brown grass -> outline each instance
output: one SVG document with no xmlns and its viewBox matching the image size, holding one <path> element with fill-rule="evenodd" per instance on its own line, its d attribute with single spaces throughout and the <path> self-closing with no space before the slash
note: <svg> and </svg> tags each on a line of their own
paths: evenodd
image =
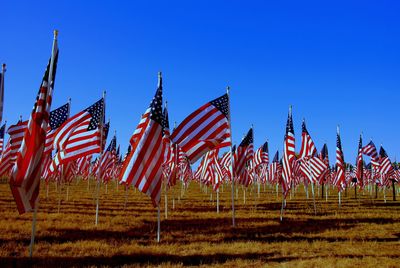
<svg viewBox="0 0 400 268">
<path fill-rule="evenodd" d="M 201 190 L 198 184 L 192 183 L 180 201 L 175 197 L 176 208 L 172 211 L 172 194 L 169 193 L 169 218 L 165 221 L 162 203 L 161 242 L 156 243 L 156 212 L 147 196 L 130 189 L 127 206 L 124 210 L 125 191 L 120 185 L 118 192 L 114 183 L 109 184 L 107 195 L 104 186 L 101 187 L 99 226 L 95 227 L 95 206 L 94 181 L 89 192 L 86 182 L 74 183 L 70 187 L 69 201 L 66 200 L 66 185 L 59 196 L 54 184 L 50 184 L 48 199 L 44 183 L 42 185 L 38 217 L 36 243 L 32 260 L 27 256 L 30 239 L 32 212 L 19 217 L 7 183 L 0 185 L 0 267 L 12 266 L 17 267 L 35 266 L 39 267 L 72 266 L 172 266 L 217 266 L 230 267 L 234 266 L 253 267 L 267 266 L 292 267 L 399 267 L 400 249 L 400 202 L 383 202 L 382 193 L 379 199 L 374 199 L 366 192 L 358 194 L 359 198 L 354 200 L 354 191 L 349 191 L 348 196 L 343 198 L 342 208 L 338 209 L 336 193 L 331 189 L 328 202 L 317 197 L 318 216 L 314 216 L 312 200 L 305 198 L 303 187 L 299 187 L 295 195 L 288 203 L 283 223 L 279 221 L 280 203 L 272 188 L 262 189 L 260 198 L 255 197 L 248 189 L 246 204 L 243 204 L 243 193 L 241 188 L 236 202 L 237 214 L 237 228 L 231 228 L 230 193 L 228 185 L 220 195 L 220 213 L 216 214 L 214 194 L 214 203 L 210 201 L 210 194 Z M 173 191 L 176 197 L 180 191 L 178 185 Z M 58 214 L 58 202 L 60 195 L 62 202 Z M 387 199 L 391 200 L 390 190 Z"/>
</svg>

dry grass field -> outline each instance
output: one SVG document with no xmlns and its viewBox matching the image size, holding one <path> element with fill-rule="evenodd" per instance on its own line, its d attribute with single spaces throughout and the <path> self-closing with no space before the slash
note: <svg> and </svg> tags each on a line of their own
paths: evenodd
<svg viewBox="0 0 400 268">
<path fill-rule="evenodd" d="M 317 196 L 318 216 L 314 215 L 312 200 L 305 197 L 304 188 L 300 187 L 288 203 L 283 223 L 279 221 L 280 203 L 273 188 L 262 189 L 260 198 L 248 191 L 245 205 L 243 201 L 243 193 L 241 188 L 236 201 L 237 215 L 237 228 L 231 227 L 230 194 L 228 185 L 220 195 L 220 213 L 216 214 L 215 201 L 210 201 L 210 193 L 200 189 L 198 184 L 192 183 L 181 199 L 175 198 L 175 209 L 172 209 L 172 197 L 170 192 L 168 220 L 164 218 L 163 203 L 161 209 L 161 243 L 156 242 L 156 210 L 145 195 L 130 189 L 126 208 L 124 208 L 126 190 L 111 183 L 106 190 L 102 184 L 101 190 L 99 226 L 95 226 L 95 206 L 94 181 L 89 191 L 86 182 L 72 183 L 69 189 L 69 200 L 66 200 L 66 186 L 59 195 L 51 183 L 47 199 L 45 184 L 41 185 L 40 205 L 38 215 L 36 243 L 32 260 L 27 256 L 30 239 L 32 212 L 19 217 L 7 183 L 3 182 L 0 186 L 0 267 L 17 267 L 100 266 L 105 267 L 126 266 L 219 266 L 230 267 L 234 266 L 257 267 L 263 266 L 284 267 L 400 267 L 400 202 L 391 202 L 391 191 L 388 191 L 388 203 L 383 203 L 382 193 L 376 201 L 367 193 L 358 193 L 358 200 L 354 199 L 354 191 L 349 191 L 339 210 L 337 203 L 337 194 L 331 189 L 328 201 Z M 179 196 L 179 186 L 174 189 L 174 195 Z"/>
</svg>

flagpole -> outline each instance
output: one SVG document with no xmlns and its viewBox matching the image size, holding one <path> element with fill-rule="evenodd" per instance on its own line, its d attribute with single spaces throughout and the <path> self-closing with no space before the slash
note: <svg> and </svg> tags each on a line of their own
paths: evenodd
<svg viewBox="0 0 400 268">
<path fill-rule="evenodd" d="M 158 202 L 157 217 L 157 243 L 161 242 L 160 241 L 160 205 Z"/>
<path fill-rule="evenodd" d="M 37 216 L 38 204 L 39 204 L 38 199 L 37 199 L 34 210 L 33 218 L 32 227 L 31 239 L 29 249 L 29 257 L 32 258 L 33 252 L 34 244 L 36 229 Z"/>
<path fill-rule="evenodd" d="M 100 147 L 99 164 L 97 176 L 96 193 L 96 209 L 95 222 L 95 226 L 99 225 L 98 224 L 99 204 L 99 192 L 100 188 L 101 172 L 101 160 L 103 153 L 103 129 L 105 110 L 105 104 L 106 91 L 103 91 L 103 102 L 102 116 L 101 116 L 99 128 L 100 128 Z"/>
<path fill-rule="evenodd" d="M 2 121 L 3 117 L 4 98 L 4 80 L 6 69 L 6 65 L 4 62 L 2 65 L 2 76 L 0 88 L 1 89 L 0 96 L 1 99 L 0 100 L 1 101 L 0 104 L 0 122 Z M 3 142 L 4 144 L 4 141 Z"/>
<path fill-rule="evenodd" d="M 164 181 L 165 191 L 165 219 L 169 218 L 168 217 L 168 186 L 167 188 L 168 184 L 167 178 L 166 176 Z M 168 109 L 167 108 L 167 101 L 165 101 L 164 110 Z M 164 163 L 165 161 L 167 159 L 164 159 Z M 170 150 L 169 147 L 168 150 Z M 168 138 L 169 140 L 169 137 Z"/>
<path fill-rule="evenodd" d="M 228 119 L 230 132 L 231 138 L 230 146 L 231 156 L 231 163 L 230 167 L 231 175 L 231 193 L 232 213 L 232 226 L 235 227 L 236 227 L 235 219 L 235 215 L 234 196 L 235 187 L 234 183 L 233 164 L 234 166 L 233 156 L 232 145 L 233 141 L 232 136 L 231 119 L 230 100 L 230 88 L 229 85 L 226 89 L 227 94 L 228 98 L 228 102 L 229 114 Z"/>
</svg>

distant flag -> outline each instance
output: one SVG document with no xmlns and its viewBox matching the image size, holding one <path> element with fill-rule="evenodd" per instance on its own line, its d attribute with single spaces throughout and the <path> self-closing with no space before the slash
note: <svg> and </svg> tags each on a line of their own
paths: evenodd
<svg viewBox="0 0 400 268">
<path fill-rule="evenodd" d="M 279 151 L 277 151 L 270 166 L 269 171 L 269 182 L 272 183 L 278 183 L 281 177 L 282 173 L 282 167 L 279 158 Z"/>
<path fill-rule="evenodd" d="M 299 155 L 299 159 L 307 158 L 315 156 L 317 154 L 317 150 L 313 141 L 306 127 L 305 119 L 304 121 L 303 119 L 302 126 L 302 139 L 301 150 Z"/>
<path fill-rule="evenodd" d="M 375 145 L 371 140 L 367 145 L 362 148 L 363 155 L 364 154 L 370 157 L 371 157 L 372 170 L 373 170 L 377 171 L 379 167 L 379 157 L 377 149 Z"/>
<path fill-rule="evenodd" d="M 182 122 L 173 132 L 170 139 L 175 143 L 179 145 L 187 156 L 191 163 L 195 162 L 203 155 L 214 148 L 224 146 L 229 146 L 231 142 L 230 139 L 231 136 L 229 124 L 229 96 L 226 94 L 214 100 L 207 103 L 192 113 L 182 121 Z"/>
<path fill-rule="evenodd" d="M 104 121 L 104 108 L 105 106 L 104 97 L 86 109 L 65 121 L 58 129 L 54 138 L 54 142 L 57 152 L 49 169 L 53 172 L 58 165 L 89 155 L 100 152 L 100 141 L 102 136 L 100 132 L 101 126 Z M 103 127 L 103 132 L 108 129 L 107 124 Z M 103 141 L 106 139 L 103 135 Z"/>
<path fill-rule="evenodd" d="M 363 186 L 363 180 L 364 170 L 363 172 L 364 167 L 364 163 L 362 153 L 363 155 L 362 144 L 362 136 L 360 135 L 359 141 L 358 152 L 356 162 L 356 177 L 358 181 L 358 185 Z"/>
<path fill-rule="evenodd" d="M 70 111 L 70 105 L 71 104 L 67 103 L 62 106 L 50 112 L 49 124 L 49 128 L 47 131 L 46 135 L 46 139 L 44 153 L 47 154 L 53 150 L 54 148 L 53 144 L 55 135 L 56 134 L 56 130 L 68 119 Z"/>
<path fill-rule="evenodd" d="M 286 196 L 290 189 L 293 178 L 293 166 L 296 159 L 295 150 L 295 137 L 292 116 L 292 107 L 290 106 L 286 127 L 286 132 L 284 140 L 284 144 L 282 170 L 282 187 L 284 196 Z"/>
<path fill-rule="evenodd" d="M 382 146 L 381 147 L 379 153 L 379 164 L 380 162 L 379 172 L 381 176 L 381 183 L 384 185 L 389 185 L 389 178 L 394 176 L 394 169 L 388 155 Z"/>
<path fill-rule="evenodd" d="M 27 127 L 25 131 L 22 143 L 17 155 L 17 159 L 10 178 L 10 186 L 20 214 L 31 211 L 35 208 L 36 201 L 39 194 L 39 187 L 41 172 L 41 163 L 45 144 L 46 136 L 49 120 L 49 116 L 52 100 L 52 93 L 54 86 L 58 58 L 57 35 L 55 31 L 53 46 L 52 55 L 44 75 Z"/>
<path fill-rule="evenodd" d="M 256 152 L 254 158 L 254 166 L 256 167 L 262 164 L 269 164 L 269 157 L 268 146 L 268 142 L 265 142 Z"/>
<path fill-rule="evenodd" d="M 116 144 L 117 142 L 115 134 L 105 152 L 101 155 L 101 161 L 100 166 L 101 174 L 101 178 L 103 182 L 109 181 L 111 178 L 112 172 L 113 168 L 116 163 L 117 159 L 116 154 Z"/>
<path fill-rule="evenodd" d="M 345 164 L 343 151 L 342 148 L 339 128 L 338 126 L 337 133 L 337 137 L 336 156 L 336 170 L 335 177 L 333 183 L 333 184 L 339 188 L 339 192 L 343 190 L 345 186 L 345 172 L 346 166 Z"/>
<path fill-rule="evenodd" d="M 254 145 L 253 128 L 250 128 L 246 135 L 236 149 L 236 154 L 234 158 L 235 160 L 234 166 L 235 170 L 235 175 L 240 183 L 247 186 L 250 182 L 251 176 L 250 178 L 249 169 L 253 168 L 251 167 L 254 155 Z"/>
<path fill-rule="evenodd" d="M 326 167 L 325 173 L 320 176 L 319 181 L 321 183 L 328 183 L 328 181 L 330 177 L 330 169 L 329 160 L 328 149 L 327 144 L 324 144 L 321 150 L 319 157 L 324 163 Z"/>
<path fill-rule="evenodd" d="M 159 74 L 159 79 L 158 88 L 155 95 L 148 108 L 143 115 L 135 131 L 130 140 L 132 150 L 123 165 L 120 176 L 120 181 L 128 185 L 132 184 L 140 191 L 151 197 L 154 205 L 156 206 L 160 203 L 162 176 L 162 165 L 164 161 L 164 153 L 162 137 L 163 137 L 163 130 L 162 123 L 163 119 L 162 108 L 162 85 L 161 74 Z"/>
</svg>

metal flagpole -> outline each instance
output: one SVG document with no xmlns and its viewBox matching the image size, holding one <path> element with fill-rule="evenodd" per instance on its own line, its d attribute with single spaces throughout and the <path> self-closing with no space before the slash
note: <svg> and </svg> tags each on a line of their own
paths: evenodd
<svg viewBox="0 0 400 268">
<path fill-rule="evenodd" d="M 32 226 L 32 231 L 30 244 L 29 249 L 29 257 L 32 258 L 33 252 L 34 243 L 36 230 L 37 215 L 38 205 L 39 204 L 38 199 L 37 199 L 34 210 Z"/>
<path fill-rule="evenodd" d="M 100 148 L 99 163 L 97 176 L 96 193 L 96 207 L 95 224 L 97 227 L 98 223 L 99 203 L 99 192 L 101 176 L 101 163 L 103 152 L 103 128 L 105 111 L 105 107 L 106 103 L 105 104 L 106 91 L 103 91 L 103 103 L 102 116 L 101 116 L 99 128 L 100 128 Z"/>
<path fill-rule="evenodd" d="M 230 167 L 231 175 L 231 193 L 232 213 L 232 226 L 234 227 L 236 226 L 235 219 L 235 215 L 234 196 L 234 191 L 235 191 L 233 167 L 234 161 L 233 156 L 232 145 L 233 141 L 232 136 L 231 119 L 230 100 L 230 94 L 229 96 L 230 91 L 230 87 L 229 86 L 226 88 L 228 99 L 229 116 L 228 118 L 230 131 L 231 139 L 230 147 L 231 155 L 231 163 Z"/>
<path fill-rule="evenodd" d="M 158 204 L 157 215 L 157 241 L 159 244 L 160 240 L 160 204 Z"/>
<path fill-rule="evenodd" d="M 167 176 L 164 181 L 165 185 L 165 219 L 169 218 L 168 217 L 168 183 L 167 178 L 168 180 Z M 167 101 L 165 101 L 164 111 L 166 108 L 167 110 Z M 166 160 L 167 159 L 164 159 L 164 163 Z M 169 148 L 168 149 L 169 151 Z"/>
<path fill-rule="evenodd" d="M 4 99 L 4 78 L 6 70 L 6 65 L 4 62 L 2 65 L 2 76 L 0 88 L 1 92 L 0 93 L 0 123 L 2 120 L 3 115 Z"/>
</svg>

